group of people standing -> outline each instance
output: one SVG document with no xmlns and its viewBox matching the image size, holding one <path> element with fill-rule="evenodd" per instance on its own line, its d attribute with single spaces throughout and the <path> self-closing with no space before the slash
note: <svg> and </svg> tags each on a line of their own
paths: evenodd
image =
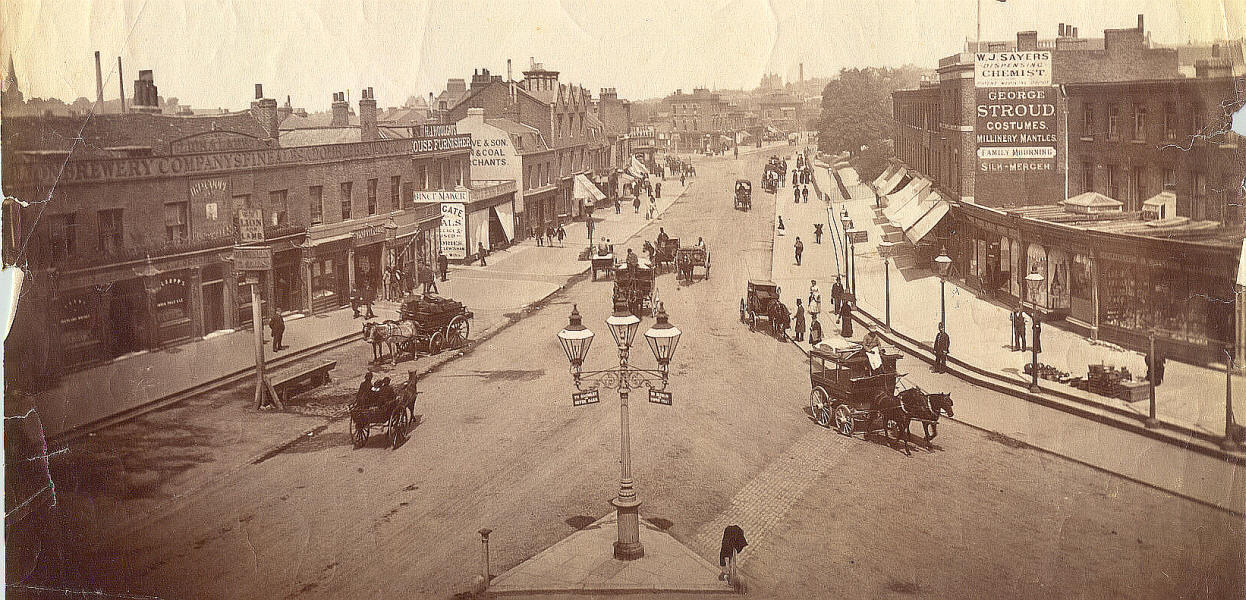
<svg viewBox="0 0 1246 600">
<path fill-rule="evenodd" d="M 536 246 L 553 246 L 556 239 L 559 246 L 563 246 L 566 236 L 566 231 L 562 224 L 555 226 L 546 226 L 544 230 L 535 226 L 530 228 L 531 235 L 536 241 Z"/>
<path fill-rule="evenodd" d="M 804 341 L 806 330 L 806 313 L 809 317 L 808 332 L 808 340 L 811 345 L 816 345 L 823 340 L 823 329 L 818 317 L 821 311 L 821 293 L 816 281 L 812 279 L 806 305 L 802 303 L 802 299 L 796 299 L 793 323 L 795 341 Z M 841 278 L 837 276 L 832 288 L 832 306 L 836 321 L 840 328 L 840 335 L 847 339 L 853 335 L 852 316 L 853 304 L 851 295 L 845 291 Z"/>
</svg>

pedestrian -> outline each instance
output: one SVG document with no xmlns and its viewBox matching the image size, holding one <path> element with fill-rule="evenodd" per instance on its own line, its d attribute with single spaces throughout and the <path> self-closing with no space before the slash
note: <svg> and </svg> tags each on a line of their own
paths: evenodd
<svg viewBox="0 0 1246 600">
<path fill-rule="evenodd" d="M 794 185 L 793 187 L 794 203 L 800 203 L 801 197 L 801 192 L 800 188 Z"/>
<path fill-rule="evenodd" d="M 785 236 L 785 225 L 783 219 L 781 215 L 778 216 L 777 231 L 777 235 L 781 236 Z"/>
<path fill-rule="evenodd" d="M 822 327 L 816 315 L 812 315 L 809 330 L 808 340 L 811 346 L 816 346 L 823 340 L 823 334 Z"/>
<path fill-rule="evenodd" d="M 823 232 L 821 223 L 815 223 L 814 226 L 815 244 L 821 244 L 822 234 Z"/>
<path fill-rule="evenodd" d="M 841 334 L 843 338 L 848 339 L 853 335 L 853 330 L 851 314 L 852 310 L 852 304 L 851 299 L 846 299 L 841 306 L 840 317 L 842 322 L 841 329 Z"/>
<path fill-rule="evenodd" d="M 661 182 L 658 182 L 654 184 L 654 186 L 655 194 L 656 198 L 661 198 Z"/>
<path fill-rule="evenodd" d="M 537 231 L 535 227 L 529 229 L 531 229 L 533 237 L 535 238 L 537 246 L 539 247 L 543 246 L 543 236 Z"/>
<path fill-rule="evenodd" d="M 282 339 L 285 327 L 284 321 L 278 311 L 274 311 L 272 316 L 269 321 L 269 325 L 273 340 L 273 352 L 279 351 L 285 347 L 282 344 Z"/>
<path fill-rule="evenodd" d="M 796 307 L 794 319 L 794 323 L 795 341 L 803 341 L 805 328 L 805 309 L 802 305 L 802 301 L 798 298 L 796 301 Z"/>
<path fill-rule="evenodd" d="M 546 236 L 547 240 L 547 246 L 553 247 L 555 236 L 555 230 L 553 226 L 548 226 L 545 231 Z"/>
<path fill-rule="evenodd" d="M 1023 352 L 1027 350 L 1026 325 L 1025 313 L 1020 310 L 1018 310 L 1016 314 L 1016 320 L 1015 324 L 1016 330 L 1016 334 L 1018 338 L 1018 349 Z"/>
<path fill-rule="evenodd" d="M 1033 314 L 1031 317 L 1033 325 L 1033 330 L 1032 351 L 1035 353 L 1042 353 L 1040 337 L 1041 339 L 1041 320 L 1038 314 Z"/>
<path fill-rule="evenodd" d="M 486 251 L 484 247 L 482 242 L 478 242 L 478 255 L 481 267 L 487 266 L 486 261 Z"/>
<path fill-rule="evenodd" d="M 363 292 L 363 304 L 367 311 L 365 318 L 375 318 L 376 316 L 373 311 L 373 304 L 375 300 L 375 290 L 371 282 L 365 282 Z"/>
<path fill-rule="evenodd" d="M 444 253 L 439 252 L 437 259 L 439 271 L 440 271 L 441 281 L 445 282 L 448 281 L 447 272 L 448 274 L 448 259 Z"/>
<path fill-rule="evenodd" d="M 353 318 L 357 318 L 361 317 L 360 308 L 362 305 L 362 300 L 361 295 L 358 290 L 358 288 L 351 288 L 349 296 L 350 305 L 353 311 Z"/>
<path fill-rule="evenodd" d="M 621 203 L 619 197 L 616 196 L 613 200 L 615 210 L 616 214 L 621 214 Z"/>
<path fill-rule="evenodd" d="M 1158 387 L 1163 380 L 1166 358 L 1161 355 L 1157 352 L 1157 356 L 1152 356 L 1149 352 L 1146 356 L 1147 364 L 1147 369 L 1146 380 L 1152 382 L 1154 386 Z"/>
<path fill-rule="evenodd" d="M 648 219 L 654 219 L 657 215 L 657 209 L 656 200 L 654 196 L 650 194 L 649 198 Z"/>
<path fill-rule="evenodd" d="M 832 287 L 832 292 L 833 310 L 837 316 L 840 312 L 843 301 L 844 292 L 844 288 L 841 282 L 841 277 L 837 275 L 835 282 Z"/>
<path fill-rule="evenodd" d="M 942 373 L 946 371 L 946 362 L 950 344 L 950 339 L 946 331 L 942 321 L 938 326 L 938 332 L 935 337 L 933 345 L 935 360 L 932 370 L 937 373 Z"/>
<path fill-rule="evenodd" d="M 564 227 L 561 223 L 558 227 L 556 232 L 559 245 L 561 247 L 563 246 L 566 236 L 566 232 Z"/>
<path fill-rule="evenodd" d="M 641 205 L 640 197 L 638 195 L 634 197 L 633 202 L 634 210 L 634 214 L 639 214 L 639 209 Z"/>
<path fill-rule="evenodd" d="M 810 297 L 808 303 L 808 311 L 811 316 L 815 317 L 821 313 L 821 300 L 820 293 L 814 292 Z"/>
<path fill-rule="evenodd" d="M 680 179 L 681 186 L 686 186 L 686 174 L 681 172 Z"/>
<path fill-rule="evenodd" d="M 797 266 L 800 266 L 803 252 L 804 245 L 798 235 L 795 241 L 794 247 L 795 255 L 795 259 Z"/>
<path fill-rule="evenodd" d="M 809 190 L 807 185 L 805 185 L 802 189 L 803 203 L 808 203 L 809 197 Z"/>
</svg>

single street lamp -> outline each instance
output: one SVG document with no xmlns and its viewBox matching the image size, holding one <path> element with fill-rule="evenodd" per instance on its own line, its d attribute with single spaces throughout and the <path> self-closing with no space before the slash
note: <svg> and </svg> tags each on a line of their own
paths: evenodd
<svg viewBox="0 0 1246 600">
<path fill-rule="evenodd" d="M 1234 359 L 1231 347 L 1227 347 L 1223 350 L 1226 355 L 1226 389 L 1225 426 L 1225 434 L 1220 446 L 1224 451 L 1234 451 L 1239 449 L 1238 444 L 1236 439 L 1239 428 L 1234 422 L 1234 416 L 1232 406 L 1232 374 L 1234 371 Z"/>
<path fill-rule="evenodd" d="M 656 322 L 644 335 L 659 366 L 656 370 L 634 368 L 628 362 L 631 346 L 641 320 L 631 313 L 624 302 L 616 301 L 614 314 L 606 320 L 618 349 L 619 364 L 616 368 L 583 372 L 582 367 L 594 335 L 582 322 L 578 309 L 574 306 L 568 326 L 557 334 L 569 361 L 576 388 L 581 390 L 583 382 L 593 382 L 588 388 L 594 392 L 600 387 L 617 389 L 619 394 L 621 436 L 620 440 L 621 472 L 618 496 L 611 501 L 617 512 L 618 538 L 614 545 L 614 558 L 624 560 L 632 560 L 644 557 L 644 550 L 639 538 L 639 521 L 638 510 L 641 503 L 637 496 L 631 472 L 630 429 L 628 406 L 630 388 L 642 386 L 664 390 L 668 381 L 669 367 L 681 335 L 680 330 L 670 324 L 663 306 L 659 305 Z"/>
<path fill-rule="evenodd" d="M 1031 345 L 1032 353 L 1032 380 L 1029 391 L 1037 392 L 1039 388 L 1038 379 L 1038 362 L 1040 328 L 1040 316 L 1037 301 L 1038 293 L 1045 278 L 1035 270 L 1025 277 L 1033 306 L 1031 314 L 1033 326 Z"/>
<path fill-rule="evenodd" d="M 952 260 L 946 253 L 946 248 L 944 247 L 939 255 L 934 260 L 940 276 L 940 291 L 941 323 L 946 331 L 945 283 Z"/>
<path fill-rule="evenodd" d="M 883 256 L 884 260 L 885 301 L 885 324 L 888 330 L 890 330 L 890 296 L 889 273 L 889 260 L 891 248 L 895 245 L 893 242 L 884 240 L 879 242 L 880 252 Z"/>
</svg>

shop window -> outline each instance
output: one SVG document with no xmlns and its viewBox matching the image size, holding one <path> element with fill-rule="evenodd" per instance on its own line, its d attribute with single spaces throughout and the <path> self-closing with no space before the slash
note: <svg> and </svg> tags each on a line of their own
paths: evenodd
<svg viewBox="0 0 1246 600">
<path fill-rule="evenodd" d="M 1090 300 L 1093 292 L 1091 264 L 1089 256 L 1076 254 L 1073 259 L 1070 286 L 1071 284 L 1071 296 L 1081 299 Z"/>
<path fill-rule="evenodd" d="M 250 194 L 240 194 L 232 197 L 232 204 L 235 212 L 240 209 L 247 209 L 252 208 L 251 198 Z"/>
<path fill-rule="evenodd" d="M 1146 126 L 1147 108 L 1145 104 L 1138 103 L 1133 105 L 1133 140 L 1146 140 Z"/>
<path fill-rule="evenodd" d="M 50 247 L 51 257 L 54 262 L 66 260 L 76 254 L 76 215 L 72 214 L 54 215 L 50 221 Z"/>
<path fill-rule="evenodd" d="M 275 227 L 279 227 L 288 225 L 288 190 L 277 190 L 269 192 L 269 209 L 271 217 L 271 225 Z"/>
<path fill-rule="evenodd" d="M 1119 107 L 1114 104 L 1110 104 L 1107 109 L 1108 119 L 1108 139 L 1113 141 L 1118 140 L 1120 135 L 1119 126 Z"/>
<path fill-rule="evenodd" d="M 184 202 L 164 203 L 165 222 L 166 228 L 166 241 L 171 242 L 178 242 L 185 241 L 188 236 L 188 203 Z"/>
<path fill-rule="evenodd" d="M 1114 199 L 1120 199 L 1120 193 L 1118 167 L 1115 165 L 1108 165 L 1106 168 L 1106 178 L 1107 194 Z"/>
<path fill-rule="evenodd" d="M 352 212 L 352 182 L 345 182 L 340 184 L 340 199 L 342 220 L 350 220 Z"/>
<path fill-rule="evenodd" d="M 391 202 L 390 206 L 391 210 L 398 210 L 402 208 L 401 197 L 401 176 L 391 176 L 391 183 L 390 187 L 391 197 Z"/>
<path fill-rule="evenodd" d="M 123 245 L 123 209 L 107 209 L 98 212 L 99 232 L 99 249 L 105 255 L 114 255 L 121 252 Z"/>
<path fill-rule="evenodd" d="M 318 224 L 323 222 L 323 186 L 310 186 L 309 191 L 309 204 L 310 220 L 312 224 Z"/>
<path fill-rule="evenodd" d="M 1164 137 L 1165 141 L 1174 141 L 1176 138 L 1177 111 L 1175 102 L 1165 102 L 1164 107 L 1164 117 L 1163 121 Z"/>
<path fill-rule="evenodd" d="M 367 181 L 367 215 L 373 215 L 377 214 L 377 194 L 378 180 L 374 178 Z"/>
<path fill-rule="evenodd" d="M 1081 188 L 1083 193 L 1094 191 L 1094 162 L 1083 162 L 1081 165 Z"/>
<path fill-rule="evenodd" d="M 422 165 L 417 169 L 418 177 L 418 189 L 422 191 L 429 191 L 429 180 L 428 165 Z"/>
</svg>

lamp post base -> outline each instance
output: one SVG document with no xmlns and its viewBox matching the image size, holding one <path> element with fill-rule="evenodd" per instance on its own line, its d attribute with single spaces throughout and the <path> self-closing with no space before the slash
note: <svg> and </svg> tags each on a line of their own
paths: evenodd
<svg viewBox="0 0 1246 600">
<path fill-rule="evenodd" d="M 611 504 L 616 507 L 618 530 L 618 539 L 614 544 L 614 558 L 620 560 L 634 560 L 644 557 L 644 549 L 639 539 L 639 518 L 638 511 L 641 501 L 634 499 L 625 499 L 617 497 L 611 500 Z"/>
<path fill-rule="evenodd" d="M 1226 437 L 1222 439 L 1219 445 L 1220 448 L 1225 451 L 1237 451 L 1240 449 L 1240 445 L 1231 437 L 1226 436 Z"/>
<path fill-rule="evenodd" d="M 1149 429 L 1157 428 L 1162 424 L 1158 419 L 1153 417 L 1150 417 L 1144 420 L 1144 426 Z"/>
</svg>

